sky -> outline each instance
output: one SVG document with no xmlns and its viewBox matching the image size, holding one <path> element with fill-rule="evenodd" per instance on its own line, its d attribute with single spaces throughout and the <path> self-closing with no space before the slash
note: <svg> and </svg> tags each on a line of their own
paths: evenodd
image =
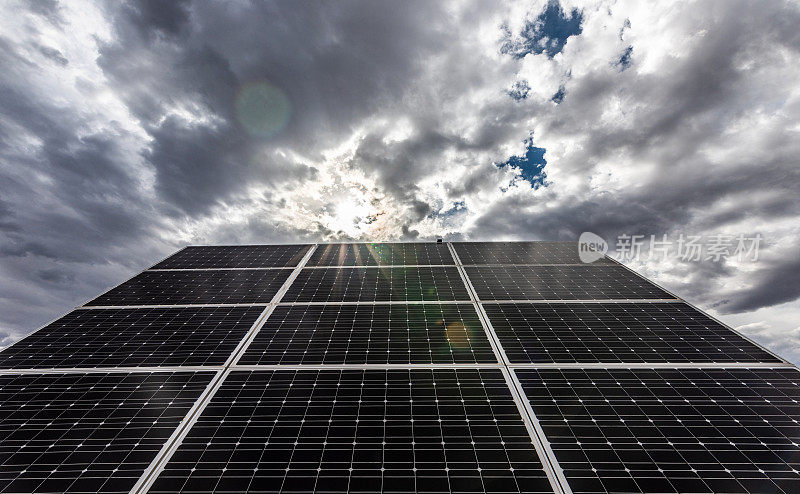
<svg viewBox="0 0 800 494">
<path fill-rule="evenodd" d="M 627 265 L 795 363 L 800 361 L 800 52 L 800 5 L 781 1 L 517 1 L 159 2 L 1 1 L 0 44 L 0 348 L 186 245 L 391 240 L 576 240 L 584 231 L 600 235 Z M 758 247 L 756 256 L 706 256 L 715 240 L 746 239 Z M 662 255 L 625 256 L 630 238 L 668 240 Z M 681 256 L 679 240 L 699 237 L 705 250 L 699 260 Z"/>
</svg>

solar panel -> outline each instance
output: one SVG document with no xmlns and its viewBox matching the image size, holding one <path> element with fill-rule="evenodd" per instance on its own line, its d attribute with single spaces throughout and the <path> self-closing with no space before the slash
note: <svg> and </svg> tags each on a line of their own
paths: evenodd
<svg viewBox="0 0 800 494">
<path fill-rule="evenodd" d="M 214 373 L 175 373 L 0 375 L 0 492 L 128 492 L 210 381 Z"/>
<path fill-rule="evenodd" d="M 310 247 L 309 245 L 250 245 L 248 246 L 191 246 L 179 251 L 153 267 L 153 269 L 196 269 L 219 268 L 253 268 L 276 267 L 292 267 L 297 265 Z"/>
<path fill-rule="evenodd" d="M 146 271 L 89 302 L 86 306 L 162 305 L 191 304 L 200 304 L 269 303 L 292 272 L 290 270 L 200 270 L 196 271 Z"/>
<path fill-rule="evenodd" d="M 555 370 L 520 370 L 516 371 L 536 415 L 574 493 L 633 492 L 697 492 L 800 493 L 800 422 L 800 373 L 795 369 L 717 369 Z"/>
<path fill-rule="evenodd" d="M 553 492 L 500 370 L 414 370 L 286 371 L 231 372 L 149 491 L 153 492 Z"/>
<path fill-rule="evenodd" d="M 403 364 L 414 363 L 497 362 L 474 307 L 470 304 L 384 304 L 380 305 L 310 305 L 280 306 L 272 313 L 239 362 L 241 364 L 342 364 L 383 363 Z"/>
<path fill-rule="evenodd" d="M 504 266 L 466 266 L 465 270 L 480 300 L 576 300 L 635 299 L 670 299 L 675 297 L 655 285 L 620 266 L 571 265 L 567 266 Z"/>
<path fill-rule="evenodd" d="M 362 302 L 385 301 L 469 301 L 470 297 L 456 267 L 389 267 L 385 268 L 335 268 L 303 269 L 291 285 L 281 302 Z"/>
<path fill-rule="evenodd" d="M 308 263 L 309 266 L 363 266 L 386 265 L 453 265 L 454 261 L 447 245 L 443 243 L 369 243 L 365 244 L 330 244 L 319 246 L 312 255 Z"/>
<path fill-rule="evenodd" d="M 685 303 L 502 303 L 483 306 L 509 360 L 516 363 L 533 362 L 780 362 L 777 358 Z"/>
<path fill-rule="evenodd" d="M 581 264 L 576 242 L 504 243 L 408 243 L 203 247 L 189 247 L 0 352 L 0 492 L 145 492 L 285 493 L 428 492 L 433 493 L 800 492 L 800 371 L 611 259 Z"/>
<path fill-rule="evenodd" d="M 0 352 L 0 368 L 106 367 L 200 365 L 222 365 L 264 309 L 263 307 L 203 307 L 196 308 L 100 309 L 76 310 Z"/>
<path fill-rule="evenodd" d="M 462 264 L 467 265 L 496 264 L 582 264 L 578 251 L 579 244 L 575 242 L 455 242 L 453 245 Z M 593 264 L 614 264 L 609 258 L 601 258 L 593 262 Z"/>
</svg>

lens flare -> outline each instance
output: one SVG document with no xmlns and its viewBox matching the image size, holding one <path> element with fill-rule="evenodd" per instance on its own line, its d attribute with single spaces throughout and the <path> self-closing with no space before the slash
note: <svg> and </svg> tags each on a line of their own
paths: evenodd
<svg viewBox="0 0 800 494">
<path fill-rule="evenodd" d="M 285 128 L 291 116 L 292 110 L 290 101 L 283 90 L 265 81 L 260 81 L 247 84 L 241 88 L 237 95 L 235 102 L 236 113 L 240 124 L 250 134 L 257 137 L 270 137 L 275 135 Z"/>
<path fill-rule="evenodd" d="M 450 323 L 446 326 L 445 333 L 447 339 L 450 345 L 457 348 L 464 348 L 468 346 L 470 341 L 469 332 L 464 323 L 460 321 Z"/>
</svg>

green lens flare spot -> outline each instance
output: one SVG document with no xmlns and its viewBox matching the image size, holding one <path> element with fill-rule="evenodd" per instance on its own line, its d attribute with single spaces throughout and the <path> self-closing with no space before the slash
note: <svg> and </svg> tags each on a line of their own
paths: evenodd
<svg viewBox="0 0 800 494">
<path fill-rule="evenodd" d="M 281 89 L 267 82 L 256 82 L 248 84 L 241 88 L 236 98 L 235 104 L 237 117 L 242 127 L 250 134 L 260 137 L 270 137 L 281 131 L 287 124 L 291 116 L 291 102 Z"/>
</svg>

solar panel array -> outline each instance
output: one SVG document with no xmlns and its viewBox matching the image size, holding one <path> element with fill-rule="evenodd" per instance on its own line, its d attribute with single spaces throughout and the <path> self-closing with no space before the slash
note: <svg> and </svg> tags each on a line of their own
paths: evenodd
<svg viewBox="0 0 800 494">
<path fill-rule="evenodd" d="M 417 492 L 445 493 L 800 492 L 800 371 L 729 328 L 609 258 L 582 264 L 575 242 L 457 242 L 187 247 L 0 352 L 0 492 L 268 492 L 272 493 Z"/>
</svg>

